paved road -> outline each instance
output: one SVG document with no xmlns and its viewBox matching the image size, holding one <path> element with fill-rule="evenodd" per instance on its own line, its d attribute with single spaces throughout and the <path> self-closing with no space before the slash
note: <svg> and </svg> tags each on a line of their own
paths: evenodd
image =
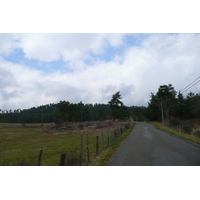
<svg viewBox="0 0 200 200">
<path fill-rule="evenodd" d="M 134 127 L 134 128 L 127 138 L 125 139 L 116 152 L 109 161 L 108 165 L 111 166 L 200 166 L 200 145 L 195 144 L 191 142 L 184 140 L 170 134 L 157 129 L 153 125 L 146 123 L 141 122 L 137 122 Z"/>
</svg>

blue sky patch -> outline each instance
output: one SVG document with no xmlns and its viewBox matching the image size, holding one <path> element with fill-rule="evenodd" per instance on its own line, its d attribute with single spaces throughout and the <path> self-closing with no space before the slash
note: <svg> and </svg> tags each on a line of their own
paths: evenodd
<svg viewBox="0 0 200 200">
<path fill-rule="evenodd" d="M 61 60 L 60 60 L 49 62 L 44 62 L 33 59 L 29 59 L 25 58 L 25 54 L 24 53 L 21 49 L 18 48 L 16 49 L 8 55 L 2 55 L 2 59 L 3 58 L 7 61 L 17 64 L 25 65 L 32 68 L 43 71 L 47 73 L 51 73 L 55 71 L 59 71 L 63 73 L 70 73 L 74 71 L 68 67 L 67 64 L 69 62 L 65 62 Z"/>
</svg>

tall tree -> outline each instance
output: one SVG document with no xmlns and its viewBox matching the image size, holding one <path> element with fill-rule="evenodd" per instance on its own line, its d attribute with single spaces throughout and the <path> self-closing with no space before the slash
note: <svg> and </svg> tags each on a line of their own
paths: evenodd
<svg viewBox="0 0 200 200">
<path fill-rule="evenodd" d="M 157 94 L 158 99 L 161 103 L 161 110 L 163 106 L 163 111 L 165 115 L 167 121 L 169 119 L 169 115 L 173 115 L 175 111 L 176 101 L 176 91 L 175 91 L 173 86 L 170 84 L 166 85 L 163 85 L 159 87 Z"/>
<path fill-rule="evenodd" d="M 161 118 L 160 105 L 161 105 L 157 96 L 158 95 L 154 95 L 152 92 L 150 98 L 151 96 L 151 98 L 148 104 L 148 109 L 146 111 L 146 117 L 150 120 L 159 120 L 160 122 Z"/>
<path fill-rule="evenodd" d="M 167 84 L 169 85 L 160 85 L 157 92 L 155 96 L 152 92 L 151 94 L 151 98 L 149 102 L 148 108 L 150 115 L 151 113 L 152 120 L 160 120 L 163 113 L 163 117 L 168 121 L 170 115 L 175 115 L 176 107 L 176 92 L 171 84 Z"/>
<path fill-rule="evenodd" d="M 200 93 L 198 94 L 196 94 L 194 98 L 194 102 L 192 106 L 192 110 L 191 110 L 194 115 L 195 118 L 199 118 L 200 120 Z"/>
<path fill-rule="evenodd" d="M 176 111 L 176 116 L 182 119 L 184 119 L 186 112 L 185 108 L 186 104 L 186 101 L 182 93 L 181 94 L 180 90 L 177 96 L 177 100 Z"/>
<path fill-rule="evenodd" d="M 110 105 L 113 118 L 113 120 L 118 119 L 124 119 L 124 118 L 129 116 L 128 113 L 126 106 L 124 106 L 123 102 L 119 99 L 123 99 L 122 98 L 119 90 L 117 93 L 113 95 L 111 100 L 107 103 Z"/>
<path fill-rule="evenodd" d="M 71 102 L 66 101 L 68 102 L 64 101 L 60 101 L 60 102 L 57 107 L 58 109 L 58 116 L 59 118 L 64 120 L 65 122 L 68 121 L 69 121 L 70 115 L 69 116 L 69 111 L 70 107 L 69 109 L 70 103 Z"/>
</svg>

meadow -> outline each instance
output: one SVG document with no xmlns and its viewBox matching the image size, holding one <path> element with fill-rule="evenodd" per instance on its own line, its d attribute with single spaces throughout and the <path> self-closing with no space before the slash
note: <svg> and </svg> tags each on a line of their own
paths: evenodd
<svg viewBox="0 0 200 200">
<path fill-rule="evenodd" d="M 79 131 L 65 131 L 64 129 L 60 129 L 53 133 L 45 133 L 42 128 L 41 124 L 26 124 L 25 126 L 22 124 L 16 124 L 0 123 L 0 166 L 37 166 L 39 153 L 42 146 L 43 150 L 41 160 L 41 166 L 58 166 L 59 161 L 60 159 L 61 153 L 66 152 L 66 161 L 65 165 L 80 165 L 79 161 L 80 153 L 80 146 L 81 136 L 82 134 L 83 148 L 82 165 L 89 165 L 95 160 L 97 156 L 96 147 L 96 136 L 99 136 L 98 145 L 98 153 L 99 155 L 107 149 L 108 147 L 106 143 L 106 126 L 99 129 L 94 128 L 88 134 L 88 145 L 87 140 L 86 133 Z M 113 136 L 113 132 L 117 127 L 121 127 L 126 126 L 127 122 L 119 122 L 107 130 L 109 139 L 109 146 L 114 140 Z M 86 146 L 89 146 L 90 159 L 88 162 L 87 157 Z M 45 125 L 54 126 L 51 124 L 43 124 Z"/>
</svg>

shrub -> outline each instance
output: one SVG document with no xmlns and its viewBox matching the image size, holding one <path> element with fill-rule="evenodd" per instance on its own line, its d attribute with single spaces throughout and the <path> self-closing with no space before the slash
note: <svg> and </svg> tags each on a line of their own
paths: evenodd
<svg viewBox="0 0 200 200">
<path fill-rule="evenodd" d="M 70 166 L 79 165 L 79 157 L 80 157 L 79 153 L 78 148 L 76 148 L 70 151 L 68 151 L 66 157 L 64 166 L 65 165 L 66 166 Z"/>
<path fill-rule="evenodd" d="M 193 134 L 198 137 L 200 138 L 200 130 L 196 131 L 193 133 Z"/>
</svg>

